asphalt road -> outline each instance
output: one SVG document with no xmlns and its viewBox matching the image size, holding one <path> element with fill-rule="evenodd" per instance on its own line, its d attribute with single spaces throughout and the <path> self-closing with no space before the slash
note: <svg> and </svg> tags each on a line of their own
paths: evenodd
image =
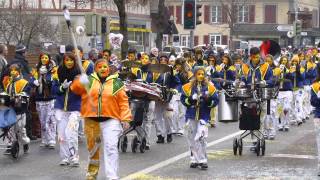
<svg viewBox="0 0 320 180">
<path fill-rule="evenodd" d="M 219 123 L 217 128 L 209 130 L 208 146 L 209 169 L 205 171 L 198 169 L 189 169 L 189 156 L 187 142 L 185 137 L 174 136 L 174 141 L 170 144 L 163 144 L 159 145 L 154 142 L 151 146 L 151 150 L 144 153 L 132 153 L 129 149 L 127 153 L 120 153 L 120 174 L 123 179 L 157 180 L 180 179 L 196 179 L 198 180 L 225 179 L 317 179 L 317 163 L 315 134 L 312 120 L 308 120 L 306 123 L 299 127 L 293 126 L 289 132 L 278 132 L 276 139 L 273 141 L 267 141 L 266 148 L 266 155 L 261 157 L 249 151 L 249 147 L 244 147 L 243 156 L 233 156 L 232 143 L 233 138 L 239 136 L 238 122 L 225 124 L 226 123 Z M 22 179 L 31 180 L 84 179 L 87 162 L 87 151 L 84 143 L 80 143 L 80 167 L 76 168 L 68 167 L 62 167 L 58 165 L 60 160 L 57 146 L 54 150 L 45 149 L 39 147 L 39 140 L 31 143 L 29 154 L 22 154 L 18 159 L 13 159 L 9 156 L 0 154 L 0 180 L 15 180 Z M 101 168 L 98 179 L 104 179 L 104 167 Z M 250 144 L 247 139 L 246 144 Z"/>
</svg>

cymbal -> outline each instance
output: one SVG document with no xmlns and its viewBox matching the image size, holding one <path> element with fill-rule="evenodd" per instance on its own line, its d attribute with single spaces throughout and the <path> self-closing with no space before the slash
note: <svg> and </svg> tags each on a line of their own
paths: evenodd
<svg viewBox="0 0 320 180">
<path fill-rule="evenodd" d="M 165 64 L 150 64 L 147 66 L 147 70 L 151 72 L 162 73 L 171 72 L 172 68 L 169 66 Z"/>
<path fill-rule="evenodd" d="M 126 67 L 140 67 L 141 65 L 142 64 L 136 61 L 123 60 L 125 61 L 121 61 L 121 64 Z"/>
</svg>

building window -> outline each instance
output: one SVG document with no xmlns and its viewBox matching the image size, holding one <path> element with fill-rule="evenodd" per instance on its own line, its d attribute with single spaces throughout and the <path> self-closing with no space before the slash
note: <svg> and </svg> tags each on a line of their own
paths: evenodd
<svg viewBox="0 0 320 180">
<path fill-rule="evenodd" d="M 221 6 L 212 6 L 211 9 L 211 22 L 213 23 L 217 23 L 221 22 L 222 16 L 222 10 Z"/>
<path fill-rule="evenodd" d="M 221 35 L 210 35 L 210 44 L 213 45 L 221 45 Z"/>
<path fill-rule="evenodd" d="M 241 23 L 248 23 L 249 21 L 249 6 L 238 6 L 238 22 Z"/>
<path fill-rule="evenodd" d="M 190 40 L 189 35 L 181 35 L 181 46 L 185 46 L 189 47 L 190 45 Z"/>
<path fill-rule="evenodd" d="M 169 40 L 168 35 L 163 35 L 163 47 L 168 45 L 169 44 Z"/>
<path fill-rule="evenodd" d="M 265 23 L 276 23 L 276 12 L 277 6 L 275 5 L 265 5 L 265 13 L 264 20 L 265 18 Z"/>
</svg>

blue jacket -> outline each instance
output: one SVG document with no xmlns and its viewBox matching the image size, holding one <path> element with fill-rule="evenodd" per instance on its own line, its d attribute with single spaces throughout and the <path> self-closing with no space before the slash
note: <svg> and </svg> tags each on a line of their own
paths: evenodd
<svg viewBox="0 0 320 180">
<path fill-rule="evenodd" d="M 266 63 L 260 63 L 257 67 L 253 67 L 253 66 L 250 62 L 249 64 L 243 65 L 242 68 L 243 75 L 242 77 L 242 81 L 244 81 L 246 85 L 251 85 L 252 83 L 252 77 L 254 72 L 255 74 L 254 78 L 255 80 L 256 81 L 260 81 L 265 80 L 267 84 L 269 87 L 274 85 L 273 76 L 273 72 L 270 66 Z"/>
<path fill-rule="evenodd" d="M 81 101 L 81 96 L 77 95 L 70 90 L 70 88 L 64 90 L 58 80 L 54 80 L 53 82 L 52 93 L 55 95 L 56 99 L 54 107 L 58 109 L 61 109 L 65 111 L 80 111 Z"/>
<path fill-rule="evenodd" d="M 44 90 L 41 92 L 39 91 L 39 87 L 37 87 L 34 83 L 34 81 L 37 79 L 34 76 L 30 77 L 29 84 L 34 88 L 36 88 L 35 99 L 35 101 L 49 101 L 55 99 L 54 93 L 53 95 L 52 92 L 53 77 L 52 73 L 47 73 L 43 79 L 42 78 L 43 89 L 46 89 L 47 89 L 48 92 L 46 94 L 45 90 Z"/>
<path fill-rule="evenodd" d="M 297 71 L 293 73 L 293 88 L 303 88 L 305 81 L 305 75 L 304 68 L 300 68 L 300 66 L 297 66 Z"/>
<path fill-rule="evenodd" d="M 311 89 L 311 100 L 310 98 L 311 104 L 314 108 L 315 107 L 314 113 L 314 117 L 316 118 L 320 118 L 320 98 L 317 97 L 317 93 L 319 92 L 320 84 L 320 82 L 316 82 L 312 84 Z"/>
<path fill-rule="evenodd" d="M 293 84 L 294 74 L 289 72 L 290 71 L 286 68 L 282 71 L 284 71 L 283 74 L 283 78 L 288 80 L 292 80 L 290 81 L 284 81 L 283 84 L 282 89 L 279 90 L 286 91 L 292 91 L 293 89 Z"/>
<path fill-rule="evenodd" d="M 211 108 L 216 106 L 219 103 L 218 94 L 215 87 L 214 87 L 213 83 L 210 83 L 206 86 L 202 85 L 201 90 L 201 95 L 204 96 L 208 93 L 207 98 L 208 99 L 200 98 L 200 102 L 199 107 L 200 108 L 199 113 L 199 120 L 201 119 L 207 121 L 205 122 L 209 122 L 210 116 L 210 112 Z M 186 120 L 189 119 L 196 119 L 196 110 L 197 112 L 195 105 L 196 105 L 196 101 L 192 100 L 192 96 L 193 94 L 197 94 L 197 87 L 192 87 L 191 81 L 190 82 L 182 86 L 181 103 L 187 107 L 185 118 L 186 116 Z"/>
<path fill-rule="evenodd" d="M 307 69 L 305 73 L 305 83 L 303 84 L 307 85 L 311 85 L 316 78 L 317 74 L 317 72 L 316 68 L 309 68 L 311 69 Z"/>
</svg>

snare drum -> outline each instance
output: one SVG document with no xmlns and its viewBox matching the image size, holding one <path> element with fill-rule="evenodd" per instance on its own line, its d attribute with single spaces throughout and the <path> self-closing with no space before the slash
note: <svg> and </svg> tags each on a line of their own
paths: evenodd
<svg viewBox="0 0 320 180">
<path fill-rule="evenodd" d="M 235 96 L 238 98 L 251 98 L 252 96 L 252 91 L 250 89 L 244 88 L 238 88 L 237 90 L 236 88 Z"/>
<path fill-rule="evenodd" d="M 275 93 L 275 89 L 273 88 L 259 88 L 258 93 L 258 97 L 262 99 L 263 100 L 269 100 L 274 98 Z"/>
<path fill-rule="evenodd" d="M 23 108 L 27 108 L 28 106 L 29 100 L 29 96 L 23 95 L 18 95 L 14 96 L 14 107 L 16 108 L 20 108 L 18 109 Z"/>
<path fill-rule="evenodd" d="M 133 81 L 133 82 L 126 84 L 126 89 L 127 89 L 129 94 L 131 97 L 132 98 L 144 98 L 148 100 L 157 100 L 161 99 L 161 90 L 157 86 L 153 86 L 142 82 L 140 81 Z"/>
</svg>

